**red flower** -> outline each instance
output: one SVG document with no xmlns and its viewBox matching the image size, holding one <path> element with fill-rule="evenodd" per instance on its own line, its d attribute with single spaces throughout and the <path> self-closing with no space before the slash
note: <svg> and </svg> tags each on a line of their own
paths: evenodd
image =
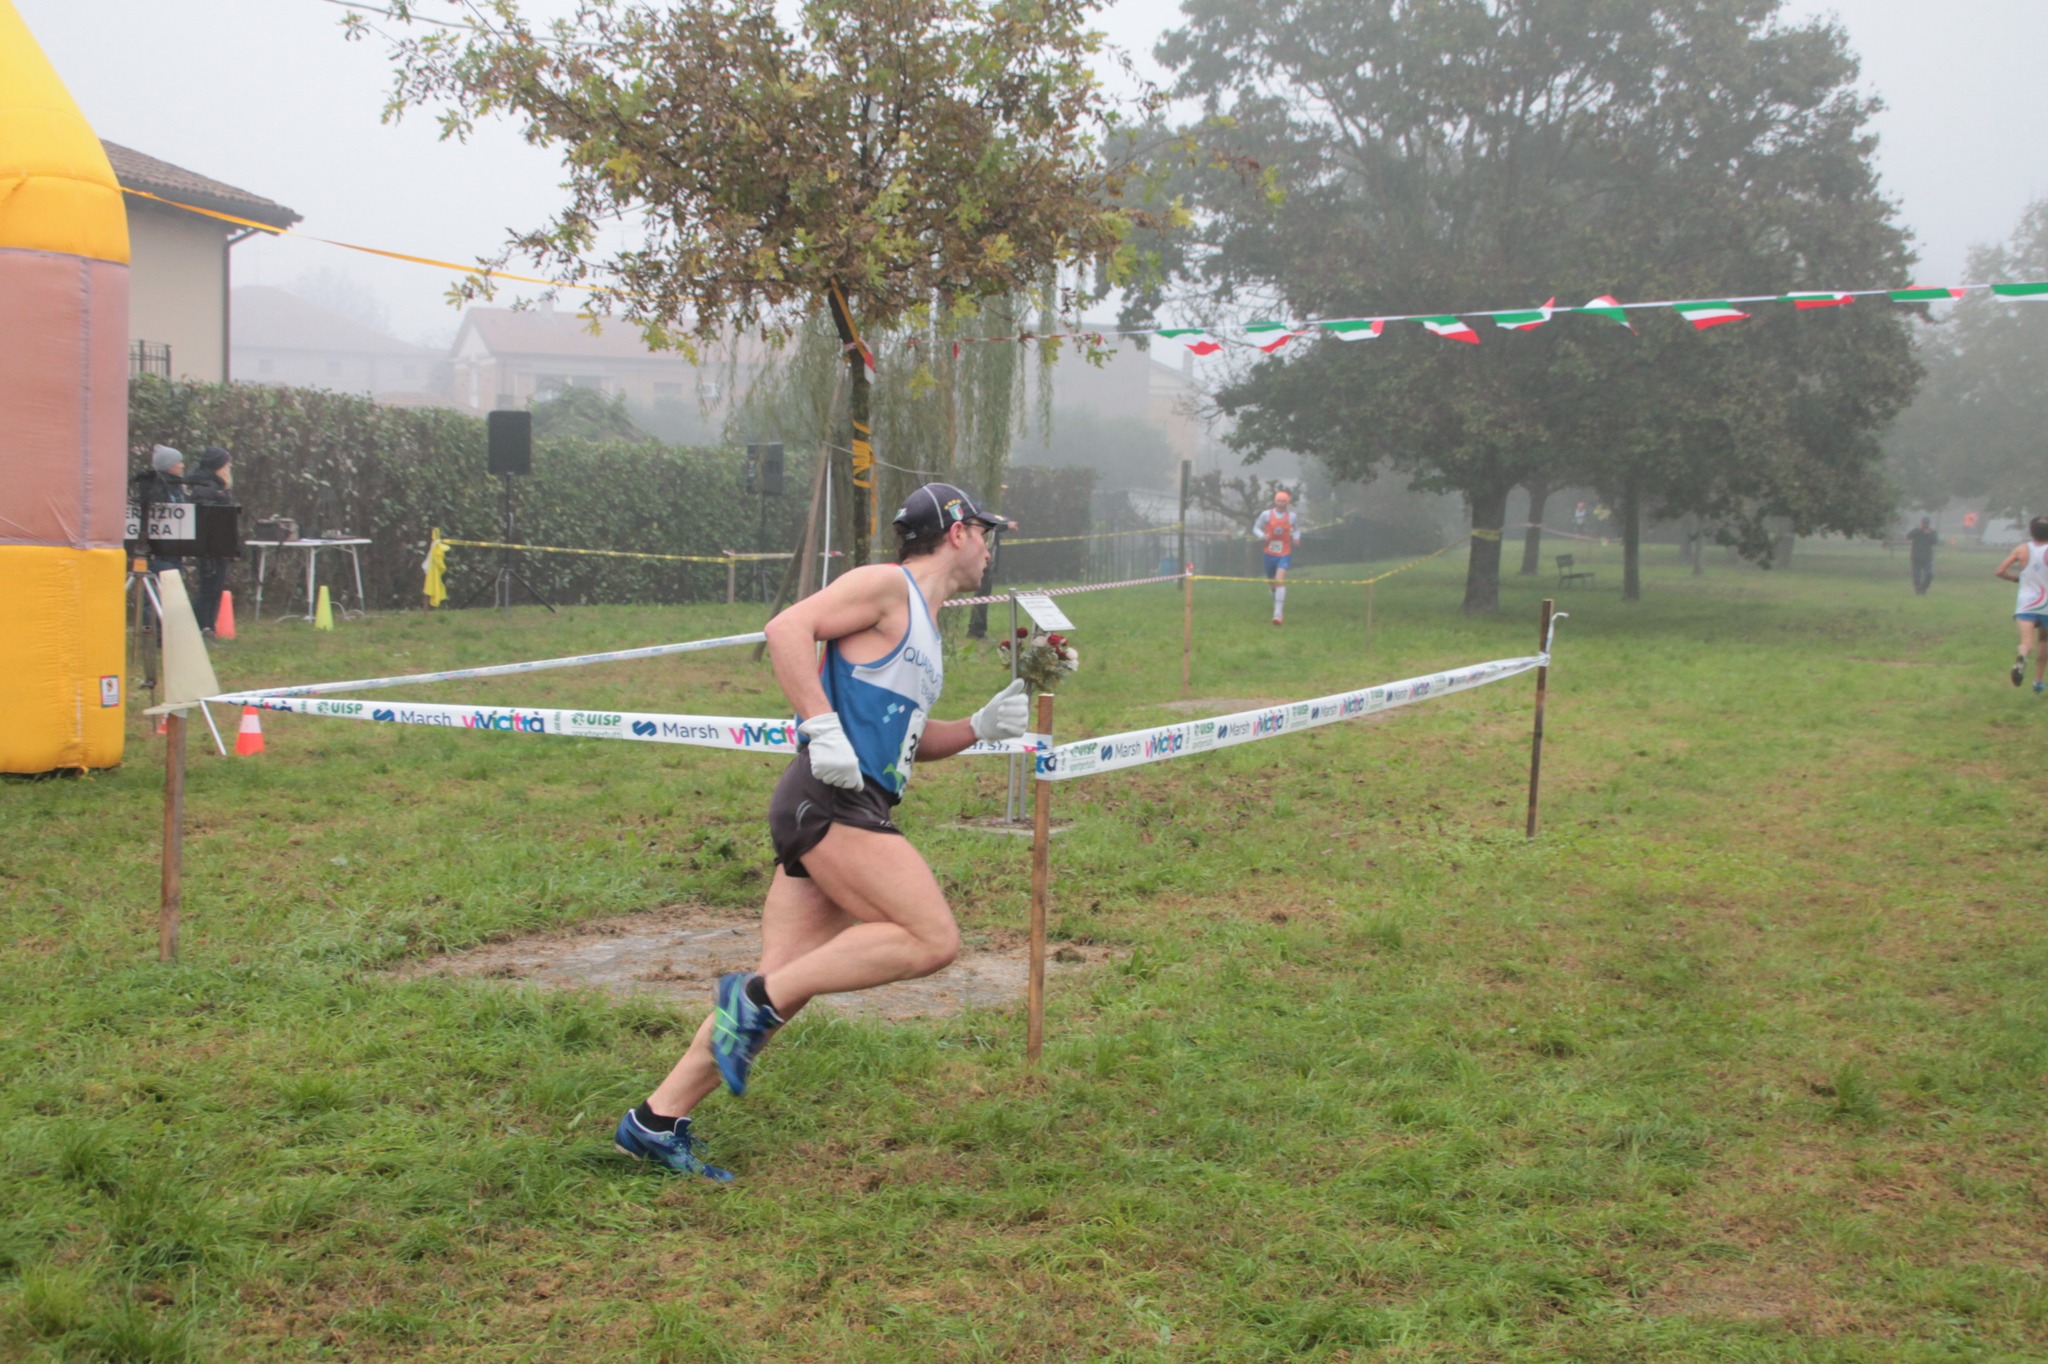
<svg viewBox="0 0 2048 1364">
<path fill-rule="evenodd" d="M 1064 636 L 1055 633 L 1048 636 L 1048 642 L 1055 647 L 1063 647 L 1067 642 Z"/>
</svg>

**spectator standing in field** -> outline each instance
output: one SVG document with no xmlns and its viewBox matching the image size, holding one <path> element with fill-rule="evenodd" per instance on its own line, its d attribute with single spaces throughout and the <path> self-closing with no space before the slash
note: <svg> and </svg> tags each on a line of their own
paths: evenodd
<svg viewBox="0 0 2048 1364">
<path fill-rule="evenodd" d="M 2013 686 L 2022 685 L 2030 652 L 2037 660 L 2034 690 L 2037 694 L 2048 690 L 2048 517 L 2034 517 L 2029 525 L 2030 542 L 2015 547 L 1994 571 L 1996 577 L 2019 584 L 2014 619 L 2018 628 L 2018 652 L 2009 675 Z"/>
<path fill-rule="evenodd" d="M 934 874 L 891 819 L 917 760 L 945 759 L 976 743 L 1020 737 L 1029 716 L 1023 681 L 1014 681 L 968 720 L 931 721 L 943 680 L 943 649 L 934 610 L 948 595 L 979 583 L 990 558 L 989 537 L 1005 523 L 956 486 L 940 483 L 921 486 L 896 514 L 900 563 L 857 567 L 775 617 L 765 628 L 776 679 L 799 718 L 799 748 L 770 798 L 769 823 L 776 864 L 762 917 L 762 955 L 756 972 L 729 972 L 717 983 L 714 1009 L 666 1080 L 618 1122 L 614 1143 L 623 1154 L 722 1182 L 732 1174 L 704 1161 L 690 1127 L 693 1110 L 723 1082 L 735 1096 L 745 1092 L 751 1064 L 777 1028 L 814 998 L 934 974 L 956 959 L 960 933 Z"/>
<path fill-rule="evenodd" d="M 1291 506 L 1291 495 L 1284 489 L 1274 491 L 1272 505 L 1260 513 L 1254 524 L 1253 533 L 1261 542 L 1266 577 L 1272 583 L 1273 607 L 1272 623 L 1277 627 L 1283 624 L 1287 572 L 1293 550 L 1304 537 L 1298 525 L 1298 515 Z"/>
<path fill-rule="evenodd" d="M 141 533 L 151 573 L 184 568 L 182 557 L 148 539 L 147 531 L 157 507 L 190 502 L 191 498 L 184 477 L 184 457 L 181 451 L 160 443 L 152 448 L 151 468 L 137 473 L 131 481 L 141 520 Z"/>
<path fill-rule="evenodd" d="M 202 505 L 232 505 L 230 458 L 228 451 L 218 446 L 208 446 L 198 460 L 198 471 L 187 482 L 192 502 Z M 197 594 L 195 600 L 195 612 L 204 635 L 214 636 L 218 613 L 232 559 L 201 557 L 197 564 Z"/>
<path fill-rule="evenodd" d="M 1939 539 L 1938 533 L 1932 528 L 1931 518 L 1923 516 L 1918 527 L 1907 533 L 1915 595 L 1925 595 L 1931 585 L 1933 574 L 1933 558 Z"/>
<path fill-rule="evenodd" d="M 149 538 L 148 532 L 159 508 L 191 501 L 184 479 L 184 458 L 182 452 L 168 445 L 158 444 L 151 449 L 151 468 L 137 472 L 131 479 L 132 497 L 140 518 L 139 539 L 128 548 L 130 553 L 145 556 L 149 574 L 185 569 L 184 560 L 167 546 Z M 156 611 L 145 594 L 142 617 L 143 628 L 161 644 Z M 153 670 L 145 679 L 145 685 L 154 686 Z"/>
</svg>

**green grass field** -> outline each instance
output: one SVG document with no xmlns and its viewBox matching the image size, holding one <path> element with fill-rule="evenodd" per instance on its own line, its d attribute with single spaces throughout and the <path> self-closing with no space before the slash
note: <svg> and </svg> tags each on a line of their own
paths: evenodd
<svg viewBox="0 0 2048 1364">
<path fill-rule="evenodd" d="M 1523 840 L 1531 678 L 1345 725 L 1057 787 L 1053 936 L 1114 945 L 1118 961 L 1051 994 L 1045 1066 L 1024 1067 L 1022 1009 L 890 1026 L 805 1017 L 765 1057 L 747 1100 L 711 1099 L 698 1126 L 742 1181 L 726 1190 L 652 1174 L 610 1151 L 611 1124 L 669 1065 L 697 1018 L 643 1003 L 442 980 L 391 981 L 381 967 L 515 933 L 678 903 L 748 908 L 766 885 L 765 805 L 778 760 L 698 750 L 266 717 L 267 755 L 191 760 L 182 960 L 154 960 L 163 749 L 136 720 L 126 766 L 82 779 L 0 783 L 0 1358 L 145 1360 L 2021 1360 L 2048 1356 L 2047 964 L 2041 874 L 2048 843 L 2047 701 L 2008 685 L 2010 593 L 1975 556 L 1948 555 L 1931 596 L 1911 595 L 1903 555 L 1805 546 L 1789 574 L 1715 565 L 1699 580 L 1654 548 L 1642 604 L 1621 602 L 1616 551 L 1580 552 L 1599 584 L 1562 595 L 1539 840 Z M 1461 619 L 1457 555 L 1380 584 L 1370 643 L 1359 590 L 1299 584 L 1276 632 L 1257 586 L 1200 585 L 1194 695 L 1287 700 L 1531 650 L 1544 580 L 1509 580 L 1499 619 Z M 215 653 L 223 683 L 248 686 L 496 662 L 753 629 L 747 607 L 380 616 L 325 635 L 267 622 Z M 1180 718 L 1180 608 L 1171 587 L 1071 599 L 1086 666 L 1060 696 L 1061 738 Z M 922 768 L 902 820 L 947 885 L 970 943 L 1014 943 L 1029 903 L 1026 842 L 947 826 L 1001 808 L 1002 766 L 969 758 Z M 765 715 L 780 711 L 766 667 L 733 652 L 381 694 L 408 698 Z M 952 658 L 947 713 L 965 713 L 1001 681 L 987 652 Z"/>
</svg>

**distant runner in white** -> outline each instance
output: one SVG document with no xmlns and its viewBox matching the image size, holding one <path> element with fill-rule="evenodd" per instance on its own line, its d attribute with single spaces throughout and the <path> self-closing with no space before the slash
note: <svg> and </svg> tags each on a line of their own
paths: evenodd
<svg viewBox="0 0 2048 1364">
<path fill-rule="evenodd" d="M 814 998 L 933 974 L 954 962 L 959 931 L 935 876 L 891 819 L 917 761 L 952 757 L 979 741 L 1018 739 L 1026 728 L 1029 704 L 1023 681 L 1014 681 L 968 720 L 930 720 L 943 683 L 943 649 L 933 613 L 937 604 L 983 580 L 994 530 L 1010 525 L 953 484 L 934 483 L 916 490 L 893 520 L 900 539 L 899 564 L 858 567 L 775 617 L 765 631 L 777 681 L 800 719 L 800 748 L 770 798 L 769 821 L 776 865 L 762 918 L 763 952 L 756 971 L 727 973 L 717 984 L 714 1008 L 683 1057 L 644 1103 L 623 1115 L 614 1135 L 620 1152 L 677 1171 L 726 1182 L 733 1175 L 704 1161 L 690 1126 L 694 1108 L 723 1082 L 735 1096 L 744 1093 L 751 1065 L 774 1031 Z"/>
<path fill-rule="evenodd" d="M 2014 617 L 2018 630 L 2018 654 L 2009 674 L 2012 686 L 2022 686 L 2030 651 L 2037 661 L 2034 691 L 2038 694 L 2048 690 L 2048 517 L 2034 517 L 2030 524 L 2030 542 L 2016 546 L 1994 572 L 1996 577 L 2019 584 Z"/>
</svg>

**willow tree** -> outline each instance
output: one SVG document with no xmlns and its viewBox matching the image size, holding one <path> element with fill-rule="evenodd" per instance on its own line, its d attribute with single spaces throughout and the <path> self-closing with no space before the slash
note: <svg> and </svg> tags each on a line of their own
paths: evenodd
<svg viewBox="0 0 2048 1364">
<path fill-rule="evenodd" d="M 869 336 L 876 362 L 871 413 L 881 455 L 875 458 L 874 506 L 884 513 L 901 504 L 918 484 L 937 479 L 962 482 L 990 500 L 998 499 L 1015 436 L 1034 419 L 1042 430 L 1050 425 L 1051 369 L 1062 351 L 1059 341 L 1041 340 L 1024 344 L 975 340 L 1051 329 L 1046 310 L 1051 301 L 1042 290 L 1037 296 L 1007 295 L 984 301 L 977 311 L 925 317 L 920 324 Z M 727 437 L 737 443 L 773 433 L 803 443 L 831 431 L 845 402 L 846 380 L 836 331 L 825 313 L 807 320 L 793 343 L 776 353 L 737 403 L 727 424 Z M 850 544 L 857 531 L 857 511 L 843 498 L 833 500 L 831 541 L 836 545 Z M 978 633 L 986 608 L 975 608 L 973 633 Z"/>
<path fill-rule="evenodd" d="M 926 319 L 972 315 L 983 300 L 1033 294 L 1061 278 L 1120 278 L 1132 258 L 1123 241 L 1139 214 L 1122 203 L 1127 169 L 1104 152 L 1118 112 L 1094 73 L 1106 50 L 1088 22 L 1105 0 L 814 0 L 790 12 L 767 0 L 582 0 L 573 18 L 539 26 L 512 0 L 464 0 L 462 21 L 394 40 L 396 79 L 387 118 L 414 107 L 438 107 L 444 136 L 465 137 L 479 117 L 519 118 L 527 141 L 561 150 L 567 201 L 545 224 L 514 234 L 492 267 L 523 255 L 564 284 L 588 290 L 593 313 L 624 317 L 657 349 L 749 330 L 787 338 L 810 316 L 830 317 L 849 376 L 843 468 L 857 562 L 866 562 L 873 481 L 868 333 L 899 331 Z M 424 18 L 422 0 L 395 0 L 401 21 Z"/>
</svg>

